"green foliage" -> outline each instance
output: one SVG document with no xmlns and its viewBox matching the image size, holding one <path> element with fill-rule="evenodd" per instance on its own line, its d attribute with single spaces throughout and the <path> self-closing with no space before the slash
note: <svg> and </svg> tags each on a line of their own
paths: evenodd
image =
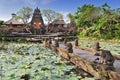
<svg viewBox="0 0 120 80">
<path fill-rule="evenodd" d="M 90 37 L 98 39 L 120 39 L 119 33 L 120 33 L 120 8 L 115 9 L 111 9 L 109 5 L 107 3 L 103 4 L 101 7 L 97 7 L 95 6 L 90 4 L 86 4 L 80 7 L 78 7 L 76 13 L 72 16 L 77 26 L 81 28 L 83 30 L 80 33 L 79 37 Z"/>
<path fill-rule="evenodd" d="M 75 66 L 71 65 L 65 65 L 70 61 L 61 61 L 61 57 L 57 54 L 49 49 L 46 48 L 41 45 L 42 44 L 36 43 L 26 43 L 7 42 L 3 43 L 0 43 L 0 76 L 1 80 L 21 80 L 25 75 L 29 75 L 30 80 L 78 80 L 83 78 L 81 76 L 77 76 L 74 72 L 71 72 L 71 69 L 77 68 Z M 84 79 L 96 80 L 93 78 L 88 78 L 87 77 Z M 70 72 L 69 74 L 66 73 L 69 72 Z"/>
<path fill-rule="evenodd" d="M 87 32 L 88 31 L 84 30 L 80 33 L 79 37 L 83 37 L 87 36 Z"/>
<path fill-rule="evenodd" d="M 2 20 L 0 20 L 0 30 L 6 29 L 7 27 L 4 23 L 4 21 Z"/>
<path fill-rule="evenodd" d="M 4 21 L 0 20 L 0 26 L 3 25 Z"/>
<path fill-rule="evenodd" d="M 58 19 L 62 20 L 63 19 L 63 15 L 61 13 L 57 12 L 56 13 L 55 17 L 57 17 L 54 19 L 60 20 Z"/>
<path fill-rule="evenodd" d="M 72 33 L 74 36 L 78 35 L 79 34 L 78 30 L 73 30 Z"/>
<path fill-rule="evenodd" d="M 20 19 L 25 23 L 23 24 L 27 24 L 32 14 L 32 8 L 28 7 L 24 7 L 18 11 L 17 14 L 16 19 Z"/>
<path fill-rule="evenodd" d="M 47 22 L 50 23 L 55 20 L 63 19 L 63 15 L 61 13 L 57 12 L 53 11 L 55 10 L 48 9 L 44 9 L 43 11 L 42 9 L 42 15 Z"/>
<path fill-rule="evenodd" d="M 85 28 L 86 27 L 90 27 L 91 26 L 94 21 L 95 23 L 95 18 L 96 20 L 99 16 L 99 13 L 98 15 L 100 8 L 98 7 L 94 7 L 94 5 L 83 5 L 82 7 L 78 7 L 78 8 L 75 14 L 76 20 L 76 22 L 77 26 Z"/>
<path fill-rule="evenodd" d="M 68 13 L 70 14 L 67 14 L 68 19 L 69 17 L 70 22 L 76 23 L 75 22 L 75 17 L 72 13 Z"/>
<path fill-rule="evenodd" d="M 1 30 L 0 31 L 0 39 L 5 36 L 10 34 L 11 33 L 7 30 L 3 30 L 5 29 Z"/>
<path fill-rule="evenodd" d="M 46 17 L 45 18 L 47 22 L 48 20 L 48 23 L 52 22 L 55 18 L 55 13 L 56 15 L 55 11 L 54 11 L 50 9 L 45 9 L 43 10 L 42 11 L 42 16 Z"/>
</svg>

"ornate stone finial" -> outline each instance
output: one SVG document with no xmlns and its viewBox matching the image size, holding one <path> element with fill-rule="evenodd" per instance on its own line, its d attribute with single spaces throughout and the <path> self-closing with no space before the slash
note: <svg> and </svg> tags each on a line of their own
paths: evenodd
<svg viewBox="0 0 120 80">
<path fill-rule="evenodd" d="M 100 47 L 99 42 L 95 42 L 93 48 L 95 51 L 99 51 L 100 49 Z"/>
</svg>

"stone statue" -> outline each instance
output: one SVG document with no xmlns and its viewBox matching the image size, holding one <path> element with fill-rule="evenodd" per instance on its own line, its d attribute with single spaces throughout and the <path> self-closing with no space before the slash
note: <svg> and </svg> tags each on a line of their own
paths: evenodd
<svg viewBox="0 0 120 80">
<path fill-rule="evenodd" d="M 51 44 L 52 44 L 51 38 L 49 38 L 48 43 Z"/>
<path fill-rule="evenodd" d="M 58 40 L 54 39 L 53 38 L 52 43 L 55 47 L 59 47 L 59 45 Z"/>
<path fill-rule="evenodd" d="M 100 56 L 100 63 L 105 64 L 111 66 L 113 66 L 113 64 L 115 60 L 113 56 L 110 51 L 106 50 L 102 50 L 104 51 L 101 51 Z"/>
<path fill-rule="evenodd" d="M 73 51 L 72 47 L 73 47 L 71 43 L 67 43 L 66 45 L 67 47 L 66 48 L 68 52 L 69 53 L 73 53 Z"/>
</svg>

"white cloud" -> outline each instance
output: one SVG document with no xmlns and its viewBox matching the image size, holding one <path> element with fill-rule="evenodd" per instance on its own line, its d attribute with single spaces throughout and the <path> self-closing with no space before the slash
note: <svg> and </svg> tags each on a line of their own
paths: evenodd
<svg viewBox="0 0 120 80">
<path fill-rule="evenodd" d="M 47 4 L 55 1 L 57 0 L 40 0 L 41 4 Z"/>
</svg>

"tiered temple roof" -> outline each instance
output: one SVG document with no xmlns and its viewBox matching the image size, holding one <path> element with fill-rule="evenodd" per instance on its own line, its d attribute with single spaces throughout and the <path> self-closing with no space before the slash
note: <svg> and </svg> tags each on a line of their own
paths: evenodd
<svg viewBox="0 0 120 80">
<path fill-rule="evenodd" d="M 43 27 L 41 26 L 45 26 L 44 25 L 43 19 L 41 15 L 40 9 L 36 8 L 34 11 L 33 16 L 31 21 L 31 25 L 35 28 L 37 27 L 38 28 Z"/>
</svg>

